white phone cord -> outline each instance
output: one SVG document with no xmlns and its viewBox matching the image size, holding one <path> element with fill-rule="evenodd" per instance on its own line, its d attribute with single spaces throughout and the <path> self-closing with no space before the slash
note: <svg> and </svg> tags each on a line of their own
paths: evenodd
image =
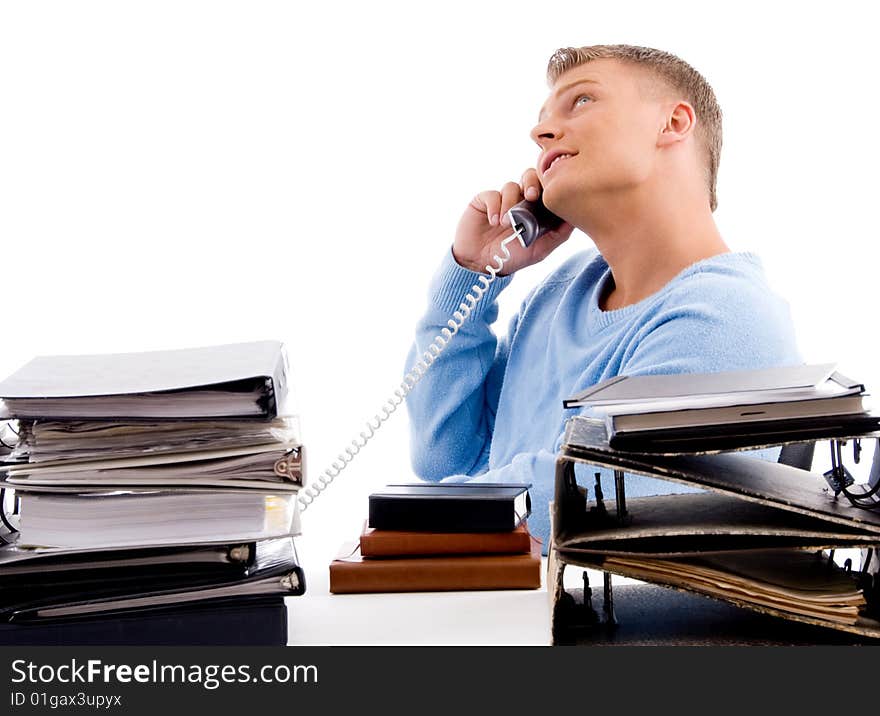
<svg viewBox="0 0 880 716">
<path fill-rule="evenodd" d="M 392 397 L 387 400 L 379 413 L 366 423 L 366 431 L 360 433 L 327 469 L 311 484 L 301 490 L 298 501 L 303 512 L 349 463 L 404 400 L 414 386 L 418 383 L 455 335 L 493 282 L 511 256 L 507 244 L 517 238 L 525 249 L 525 244 L 522 238 L 522 226 L 516 225 L 513 234 L 502 241 L 500 249 L 504 256 L 494 255 L 495 266 L 489 265 L 485 267 L 489 276 L 480 275 L 478 279 L 479 283 L 472 286 L 471 291 L 464 296 L 458 310 L 447 323 L 450 328 L 443 328 L 440 335 L 436 336 L 412 369 L 407 373 Z"/>
</svg>

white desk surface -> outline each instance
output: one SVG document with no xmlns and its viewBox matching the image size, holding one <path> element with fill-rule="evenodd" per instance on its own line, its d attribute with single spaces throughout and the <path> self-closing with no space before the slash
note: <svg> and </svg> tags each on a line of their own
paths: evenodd
<svg viewBox="0 0 880 716">
<path fill-rule="evenodd" d="M 288 645 L 384 645 L 549 646 L 551 642 L 550 605 L 546 582 L 546 558 L 542 558 L 542 585 L 540 589 L 479 591 L 363 594 L 330 594 L 329 589 L 329 562 L 305 561 L 306 594 L 287 598 L 288 620 Z M 565 581 L 567 587 L 582 587 L 582 570 L 566 570 Z M 601 590 L 603 573 L 588 569 L 592 586 Z M 613 575 L 613 585 L 639 583 L 635 580 Z"/>
<path fill-rule="evenodd" d="M 535 590 L 509 590 L 335 595 L 329 592 L 329 565 L 343 544 L 357 538 L 366 516 L 369 493 L 388 481 L 381 465 L 383 457 L 364 454 L 362 473 L 350 476 L 347 483 L 336 485 L 304 515 L 302 535 L 295 538 L 296 549 L 306 576 L 306 593 L 301 596 L 287 598 L 289 645 L 549 645 L 551 639 L 549 602 L 545 584 L 546 568 L 542 569 L 542 588 Z M 399 481 L 417 481 L 406 473 Z"/>
<path fill-rule="evenodd" d="M 329 569 L 327 564 L 305 565 L 307 591 L 303 596 L 288 598 L 288 645 L 550 645 L 550 607 L 545 582 L 546 558 L 543 565 L 541 590 L 516 590 L 337 595 L 329 593 Z"/>
</svg>

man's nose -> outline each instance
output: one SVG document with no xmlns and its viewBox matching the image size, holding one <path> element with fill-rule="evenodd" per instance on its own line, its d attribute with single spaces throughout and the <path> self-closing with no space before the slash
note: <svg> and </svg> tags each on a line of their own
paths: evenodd
<svg viewBox="0 0 880 716">
<path fill-rule="evenodd" d="M 564 133 L 563 129 L 560 123 L 556 121 L 551 117 L 546 117 L 538 122 L 538 124 L 530 131 L 530 136 L 534 142 L 543 148 L 543 142 L 560 139 Z"/>
</svg>

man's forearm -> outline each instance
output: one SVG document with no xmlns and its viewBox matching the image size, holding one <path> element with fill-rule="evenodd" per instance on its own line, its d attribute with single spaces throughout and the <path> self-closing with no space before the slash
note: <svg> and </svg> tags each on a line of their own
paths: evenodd
<svg viewBox="0 0 880 716">
<path fill-rule="evenodd" d="M 489 290 L 445 348 L 441 356 L 434 361 L 407 398 L 411 435 L 411 454 L 415 472 L 426 479 L 438 479 L 455 473 L 474 474 L 486 467 L 500 383 L 498 344 L 490 325 L 496 320 L 498 311 L 495 297 L 507 282 L 499 279 Z M 409 372 L 429 349 L 435 337 L 439 335 L 467 292 L 476 280 L 475 274 L 458 266 L 449 255 L 430 285 L 428 310 L 417 326 L 415 343 L 408 355 L 406 367 Z"/>
</svg>

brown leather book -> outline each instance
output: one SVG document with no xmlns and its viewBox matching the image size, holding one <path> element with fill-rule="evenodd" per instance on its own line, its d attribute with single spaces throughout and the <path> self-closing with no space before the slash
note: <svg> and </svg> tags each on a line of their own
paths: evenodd
<svg viewBox="0 0 880 716">
<path fill-rule="evenodd" d="M 525 554 L 530 552 L 530 535 L 524 522 L 511 531 L 475 533 L 448 533 L 384 530 L 378 530 L 367 526 L 366 521 L 360 537 L 360 550 L 363 557 L 375 557 L 471 554 Z"/>
<path fill-rule="evenodd" d="M 541 542 L 531 538 L 531 552 L 522 554 L 466 555 L 383 558 L 363 558 L 357 541 L 344 545 L 338 556 L 330 565 L 330 592 L 338 594 L 356 593 L 514 589 L 535 589 L 541 586 Z"/>
</svg>

